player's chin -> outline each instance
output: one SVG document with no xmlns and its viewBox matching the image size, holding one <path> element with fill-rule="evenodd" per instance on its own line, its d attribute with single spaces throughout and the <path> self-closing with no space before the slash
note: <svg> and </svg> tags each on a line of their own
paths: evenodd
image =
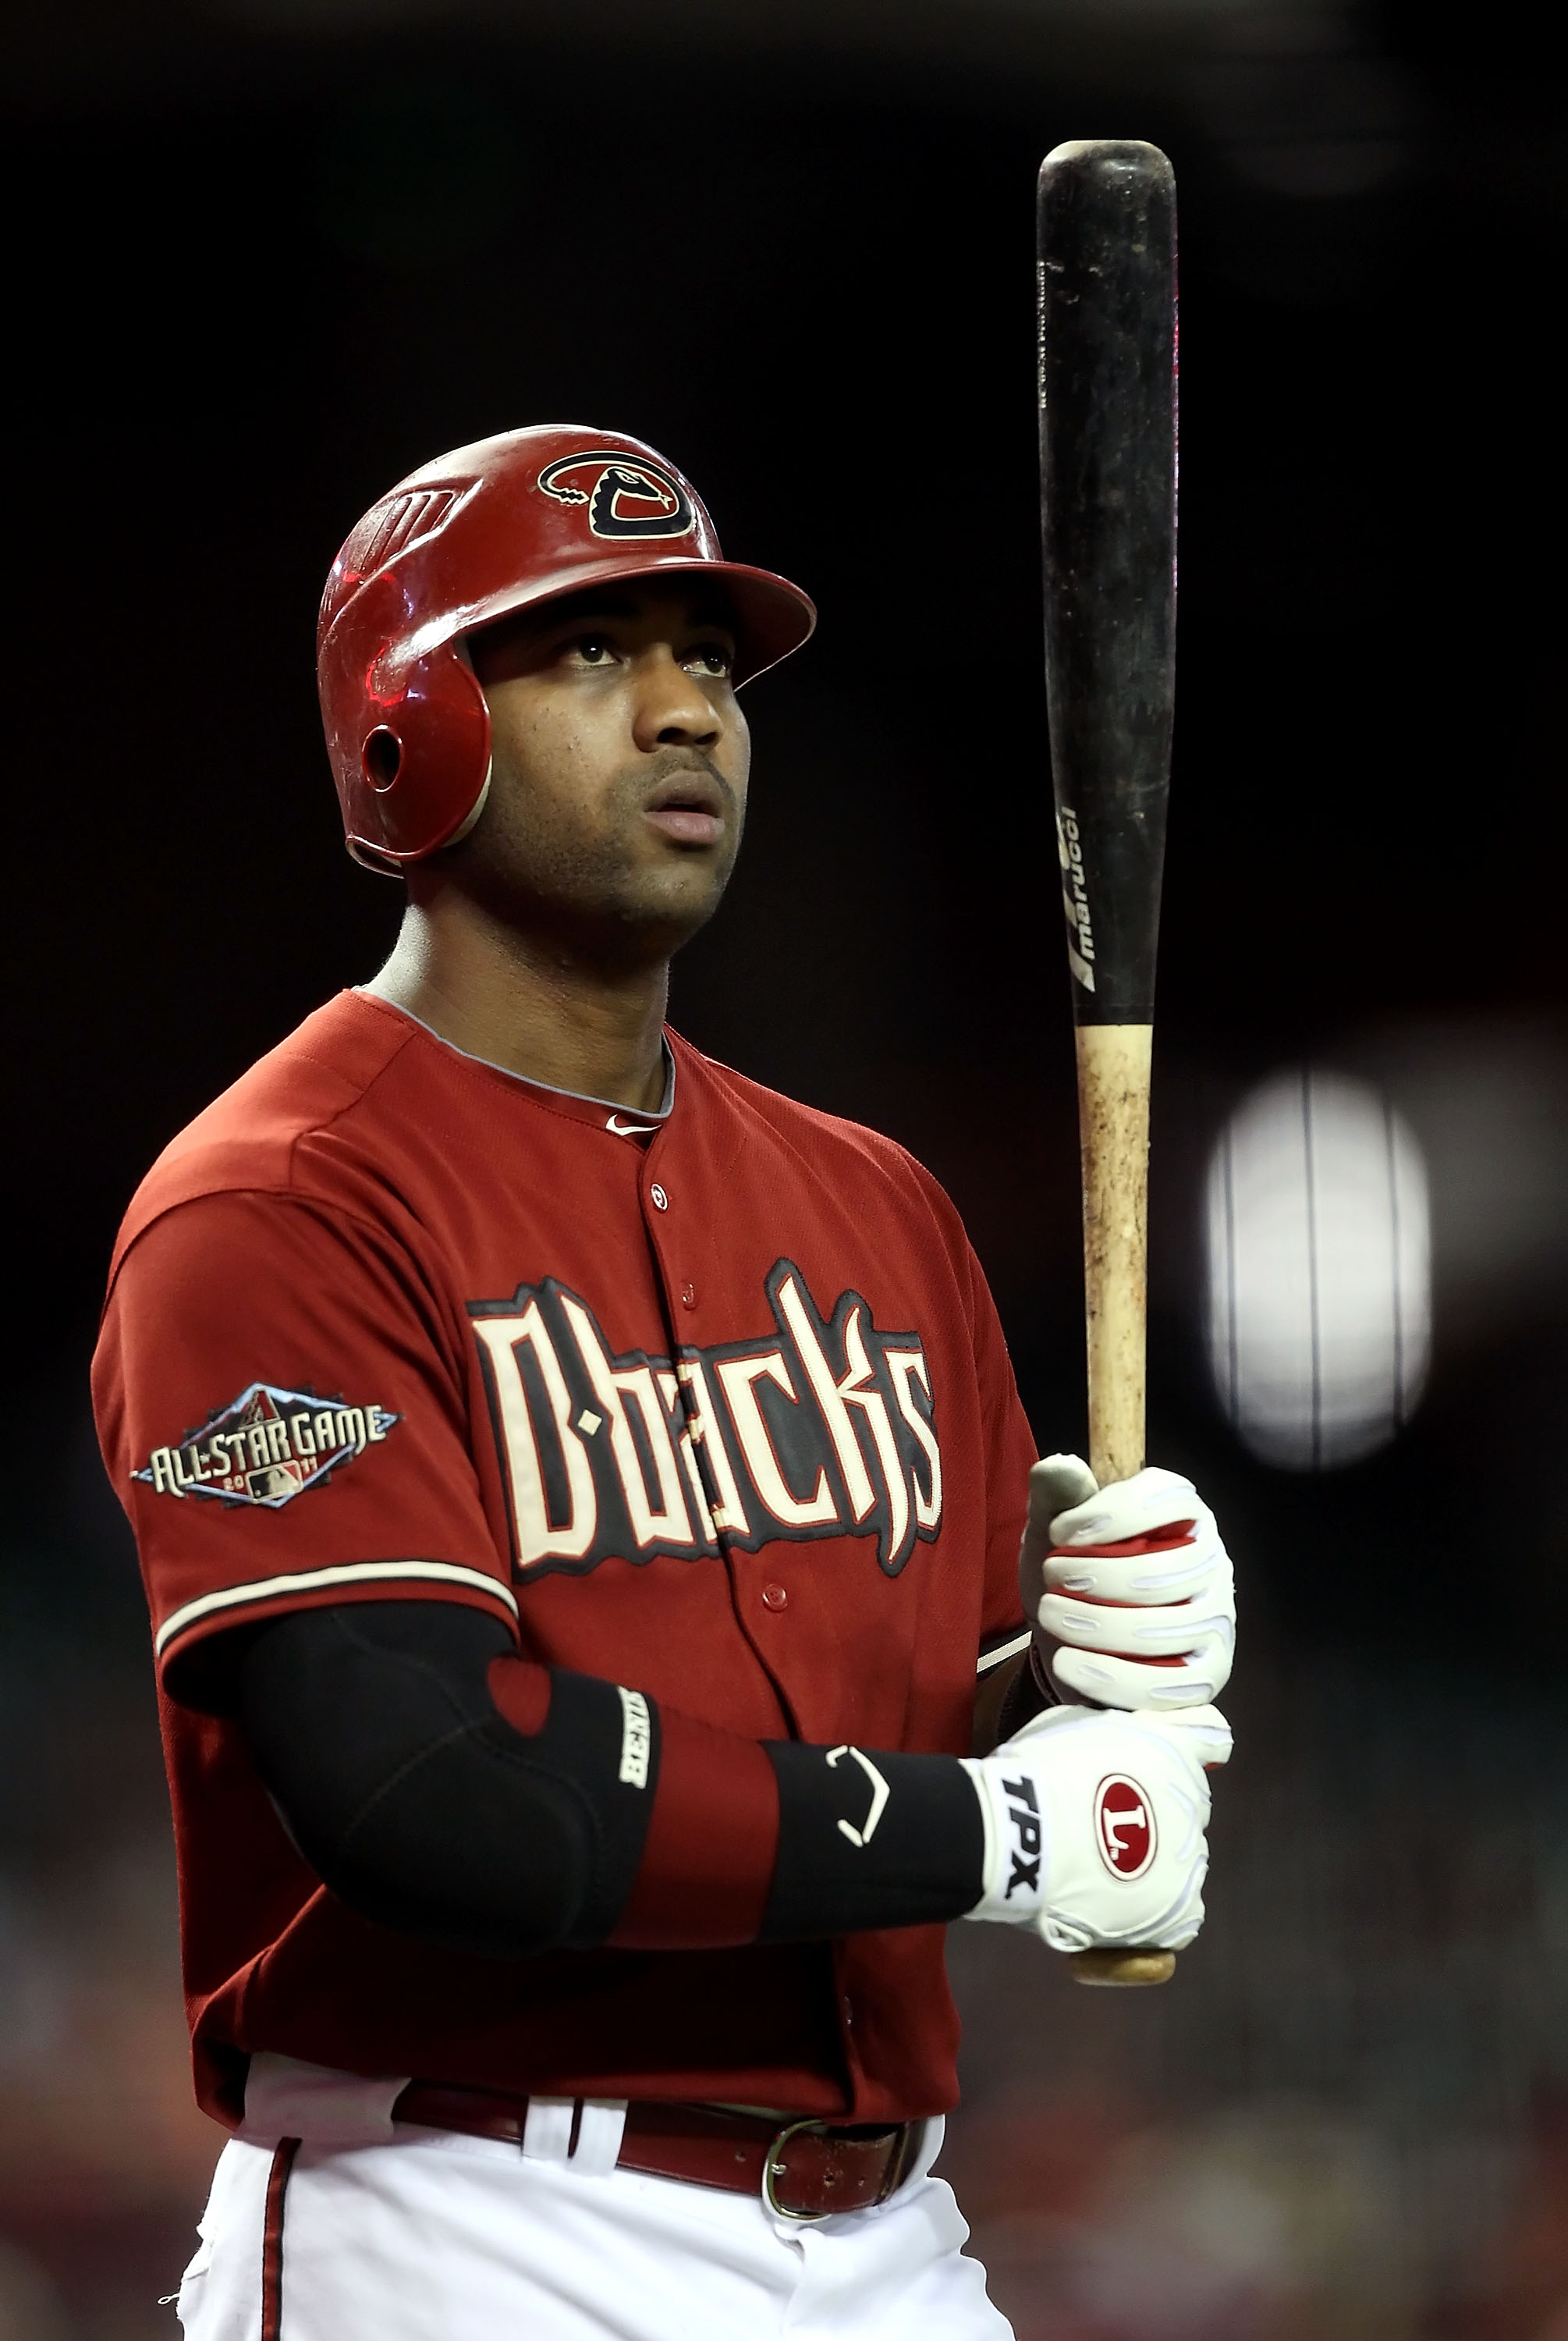
<svg viewBox="0 0 1568 2341">
<path fill-rule="evenodd" d="M 710 843 L 687 843 L 655 838 L 650 841 L 652 850 L 644 857 L 638 875 L 650 901 L 704 907 L 701 915 L 709 914 L 723 892 L 734 865 L 739 840 L 727 823 Z"/>
<path fill-rule="evenodd" d="M 621 891 L 621 913 L 624 923 L 661 938 L 665 949 L 674 949 L 708 921 L 721 901 L 734 857 L 689 852 L 683 856 L 665 855 L 651 868 L 640 868 Z"/>
</svg>

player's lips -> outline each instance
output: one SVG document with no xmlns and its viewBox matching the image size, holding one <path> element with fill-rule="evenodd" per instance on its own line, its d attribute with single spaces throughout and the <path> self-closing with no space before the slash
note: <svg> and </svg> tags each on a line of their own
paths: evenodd
<svg viewBox="0 0 1568 2341">
<path fill-rule="evenodd" d="M 686 770 L 670 775 L 653 788 L 643 811 L 650 824 L 673 842 L 685 845 L 712 845 L 721 837 L 729 802 L 726 790 L 706 771 Z"/>
</svg>

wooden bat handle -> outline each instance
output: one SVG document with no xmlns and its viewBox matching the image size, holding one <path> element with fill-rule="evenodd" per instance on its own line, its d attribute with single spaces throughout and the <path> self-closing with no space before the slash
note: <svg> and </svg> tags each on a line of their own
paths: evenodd
<svg viewBox="0 0 1568 2341">
<path fill-rule="evenodd" d="M 1081 1024 L 1077 1031 L 1082 1169 L 1090 1464 L 1100 1485 L 1132 1476 L 1144 1463 L 1146 1428 L 1146 1196 L 1152 1030 L 1151 1024 Z M 1165 1983 L 1175 1972 L 1176 1954 L 1161 1949 L 1082 1952 L 1072 1957 L 1075 1980 L 1090 1985 L 1131 1987 Z"/>
<path fill-rule="evenodd" d="M 1144 1467 L 1146 1437 L 1146 1208 L 1152 1024 L 1081 1024 L 1077 1029 L 1084 1230 L 1089 1445 L 1090 1466 L 1101 1486 L 1130 1477 Z"/>
</svg>

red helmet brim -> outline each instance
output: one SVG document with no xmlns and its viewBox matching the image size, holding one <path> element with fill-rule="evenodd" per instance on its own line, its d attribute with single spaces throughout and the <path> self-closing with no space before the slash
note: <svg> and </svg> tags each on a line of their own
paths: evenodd
<svg viewBox="0 0 1568 2341">
<path fill-rule="evenodd" d="M 443 630 L 445 639 L 470 634 L 525 611 L 614 583 L 690 578 L 705 588 L 717 587 L 734 610 L 737 639 L 736 685 L 746 683 L 799 648 L 815 630 L 816 606 L 803 592 L 780 575 L 742 563 L 643 554 L 605 557 L 556 571 L 547 579 L 510 587 L 455 613 Z"/>
</svg>

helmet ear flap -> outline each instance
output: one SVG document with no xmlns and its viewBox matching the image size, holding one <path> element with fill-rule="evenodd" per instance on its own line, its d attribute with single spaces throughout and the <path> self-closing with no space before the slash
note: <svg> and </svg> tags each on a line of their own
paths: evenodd
<svg viewBox="0 0 1568 2341">
<path fill-rule="evenodd" d="M 332 759 L 351 852 L 370 867 L 393 868 L 428 857 L 469 826 L 489 782 L 491 726 L 481 687 L 457 644 L 449 642 L 405 663 L 379 648 L 362 672 L 362 707 L 373 720 L 358 738 L 335 742 Z"/>
</svg>

